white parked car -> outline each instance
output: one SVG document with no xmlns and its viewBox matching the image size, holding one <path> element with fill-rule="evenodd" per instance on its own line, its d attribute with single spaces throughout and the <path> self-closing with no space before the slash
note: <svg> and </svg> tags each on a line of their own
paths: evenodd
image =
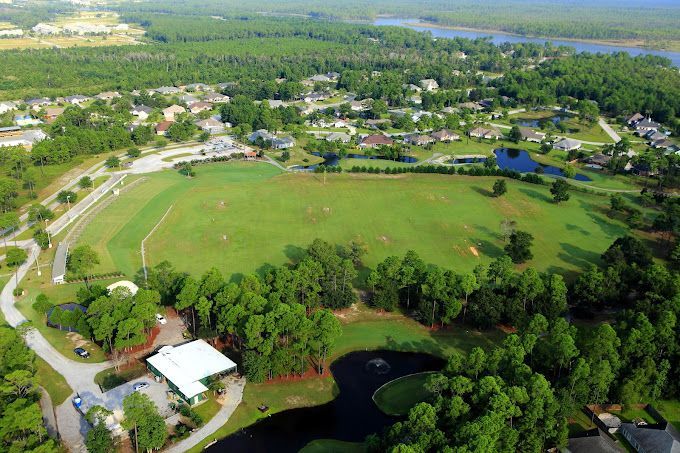
<svg viewBox="0 0 680 453">
<path fill-rule="evenodd" d="M 133 385 L 133 391 L 139 391 L 149 387 L 149 384 L 146 382 L 140 382 Z"/>
<path fill-rule="evenodd" d="M 156 316 L 157 321 L 162 325 L 165 325 L 167 322 L 166 318 L 162 315 L 157 313 Z"/>
</svg>

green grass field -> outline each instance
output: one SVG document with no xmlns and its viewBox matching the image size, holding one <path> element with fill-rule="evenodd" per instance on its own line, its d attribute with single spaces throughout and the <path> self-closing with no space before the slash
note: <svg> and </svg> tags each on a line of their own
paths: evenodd
<svg viewBox="0 0 680 453">
<path fill-rule="evenodd" d="M 548 188 L 509 180 L 509 192 L 502 198 L 490 198 L 489 192 L 495 178 L 413 174 L 395 176 L 373 175 L 328 174 L 324 186 L 322 174 L 281 174 L 274 166 L 252 163 L 234 163 L 198 167 L 196 178 L 187 179 L 172 171 L 148 175 L 148 180 L 127 192 L 96 217 L 83 232 L 79 242 L 92 245 L 100 255 L 101 263 L 94 272 L 119 270 L 131 276 L 141 268 L 140 243 L 172 205 L 170 213 L 146 243 L 147 261 L 151 266 L 167 259 L 180 270 L 198 275 L 214 265 L 227 275 L 261 271 L 270 265 L 281 265 L 299 259 L 310 242 L 318 237 L 337 244 L 345 244 L 352 240 L 364 243 L 368 251 L 364 260 L 366 267 L 372 267 L 389 255 L 400 255 L 412 248 L 426 261 L 460 271 L 468 271 L 480 263 L 487 263 L 503 253 L 504 243 L 500 235 L 500 222 L 506 218 L 515 219 L 518 228 L 534 234 L 533 260 L 528 264 L 539 269 L 568 273 L 594 263 L 615 238 L 629 232 L 625 225 L 606 216 L 608 198 L 574 192 L 569 201 L 558 206 L 551 202 Z"/>
<path fill-rule="evenodd" d="M 389 415 L 405 415 L 414 405 L 427 400 L 431 393 L 424 388 L 428 378 L 433 373 L 427 372 L 404 376 L 394 380 L 384 385 L 377 390 L 373 396 L 373 400 L 380 410 Z"/>
</svg>

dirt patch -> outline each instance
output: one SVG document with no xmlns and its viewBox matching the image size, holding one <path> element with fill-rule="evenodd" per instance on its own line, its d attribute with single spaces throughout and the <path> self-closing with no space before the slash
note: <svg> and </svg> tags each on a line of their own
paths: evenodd
<svg viewBox="0 0 680 453">
<path fill-rule="evenodd" d="M 469 249 L 472 254 L 476 257 L 479 257 L 479 254 L 477 248 L 473 246 L 470 246 Z"/>
<path fill-rule="evenodd" d="M 307 398 L 297 395 L 291 395 L 286 398 L 286 403 L 290 406 L 299 407 L 307 404 Z"/>
<path fill-rule="evenodd" d="M 226 202 L 222 200 L 216 204 L 216 208 L 220 210 L 226 209 L 227 205 L 228 206 Z"/>
<path fill-rule="evenodd" d="M 76 332 L 70 332 L 66 334 L 66 336 L 72 343 L 75 347 L 84 347 L 88 345 L 89 341 Z"/>
<path fill-rule="evenodd" d="M 389 244 L 392 242 L 390 238 L 384 235 L 380 236 L 378 236 L 377 239 L 385 244 Z"/>
<path fill-rule="evenodd" d="M 332 211 L 330 207 L 324 207 L 322 210 L 324 214 L 329 215 L 333 212 Z"/>
</svg>

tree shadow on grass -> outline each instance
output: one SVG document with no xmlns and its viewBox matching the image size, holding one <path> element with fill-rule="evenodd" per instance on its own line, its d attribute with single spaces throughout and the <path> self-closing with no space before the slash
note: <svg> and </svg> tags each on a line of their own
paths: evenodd
<svg viewBox="0 0 680 453">
<path fill-rule="evenodd" d="M 296 263 L 304 258 L 306 253 L 306 249 L 293 244 L 289 244 L 284 247 L 284 253 L 288 259 L 292 262 Z"/>
<path fill-rule="evenodd" d="M 492 258 L 496 258 L 504 254 L 504 250 L 492 242 L 488 240 L 480 239 L 473 239 L 474 245 L 480 253 Z"/>
<path fill-rule="evenodd" d="M 479 186 L 471 186 L 470 188 L 483 196 L 491 198 L 496 198 L 492 191 L 486 189 Z"/>
<path fill-rule="evenodd" d="M 583 235 L 587 236 L 591 235 L 591 232 L 587 230 L 580 226 L 572 224 L 566 224 L 566 229 L 569 231 L 577 232 Z"/>
<path fill-rule="evenodd" d="M 387 336 L 386 339 L 384 349 L 405 352 L 422 352 L 441 357 L 446 357 L 446 352 L 439 342 L 433 339 L 425 339 L 410 341 L 397 340 L 391 336 Z"/>
<path fill-rule="evenodd" d="M 598 265 L 601 261 L 600 254 L 579 247 L 572 244 L 560 243 L 561 248 L 567 253 L 558 253 L 558 257 L 564 261 L 580 268 L 584 269 L 591 265 Z"/>
<path fill-rule="evenodd" d="M 519 191 L 531 198 L 541 201 L 553 204 L 553 200 L 549 196 L 534 189 L 524 188 L 520 188 Z"/>
</svg>

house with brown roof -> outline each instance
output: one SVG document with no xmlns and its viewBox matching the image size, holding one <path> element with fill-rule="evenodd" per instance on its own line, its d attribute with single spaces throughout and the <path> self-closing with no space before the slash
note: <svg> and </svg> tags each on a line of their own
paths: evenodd
<svg viewBox="0 0 680 453">
<path fill-rule="evenodd" d="M 498 139 L 502 138 L 502 134 L 498 130 L 494 128 L 488 128 L 479 127 L 472 129 L 469 133 L 469 137 L 488 139 Z"/>
<path fill-rule="evenodd" d="M 200 102 L 195 102 L 191 104 L 188 106 L 189 110 L 192 114 L 197 114 L 201 112 L 206 111 L 212 110 L 213 107 L 211 103 L 206 102 L 198 101 Z"/>
<path fill-rule="evenodd" d="M 360 148 L 375 148 L 381 146 L 390 146 L 394 144 L 394 141 L 389 137 L 384 135 L 380 135 L 376 134 L 377 135 L 368 135 L 362 139 L 359 145 Z"/>
<path fill-rule="evenodd" d="M 65 109 L 61 107 L 49 107 L 45 109 L 45 120 L 49 123 L 53 122 L 54 121 L 62 114 L 63 114 Z"/>
<path fill-rule="evenodd" d="M 443 128 L 442 130 L 433 133 L 429 135 L 434 139 L 441 142 L 448 142 L 456 140 L 460 140 L 460 136 L 456 133 Z"/>
<path fill-rule="evenodd" d="M 174 122 L 172 121 L 163 121 L 161 122 L 160 122 L 156 125 L 155 130 L 157 135 L 162 136 L 166 135 L 168 130 L 170 127 Z"/>
<path fill-rule="evenodd" d="M 166 121 L 174 121 L 176 115 L 186 112 L 185 108 L 175 104 L 168 107 L 163 110 L 163 114 L 165 118 Z"/>
<path fill-rule="evenodd" d="M 434 138 L 429 135 L 414 134 L 406 137 L 406 141 L 411 144 L 418 146 L 423 146 L 435 142 Z"/>
<path fill-rule="evenodd" d="M 522 140 L 531 142 L 540 143 L 545 139 L 546 134 L 541 132 L 537 132 L 531 129 L 527 128 L 519 128 Z"/>
</svg>

